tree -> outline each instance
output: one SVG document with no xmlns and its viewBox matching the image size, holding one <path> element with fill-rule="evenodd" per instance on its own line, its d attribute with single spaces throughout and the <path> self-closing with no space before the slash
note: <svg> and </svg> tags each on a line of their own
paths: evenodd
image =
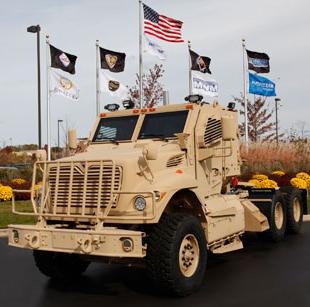
<svg viewBox="0 0 310 307">
<path fill-rule="evenodd" d="M 247 101 L 248 105 L 248 131 L 249 141 L 255 142 L 262 141 L 262 142 L 275 140 L 276 134 L 275 129 L 276 123 L 272 121 L 274 110 L 270 110 L 266 104 L 266 97 L 256 96 L 254 103 L 248 99 Z M 234 101 L 241 105 L 242 109 L 240 110 L 240 114 L 244 116 L 245 115 L 244 108 L 245 110 L 245 105 L 243 97 L 234 97 Z M 245 123 L 243 122 L 239 127 L 241 136 L 245 136 Z M 279 138 L 283 136 L 283 134 L 279 134 Z"/>
<path fill-rule="evenodd" d="M 307 123 L 304 121 L 297 121 L 293 123 L 291 127 L 287 133 L 288 137 L 288 140 L 291 142 L 298 142 L 302 141 L 307 142 L 310 136 L 310 130 L 307 129 Z"/>
<path fill-rule="evenodd" d="M 164 70 L 162 65 L 155 64 L 153 68 L 149 69 L 148 73 L 142 75 L 143 92 L 144 94 L 142 108 L 151 108 L 157 105 L 163 101 L 163 87 L 159 80 L 163 75 Z M 136 74 L 136 78 L 135 85 L 129 88 L 129 92 L 131 100 L 133 101 L 136 107 L 140 107 L 140 92 L 139 94 L 140 79 L 138 74 Z"/>
</svg>

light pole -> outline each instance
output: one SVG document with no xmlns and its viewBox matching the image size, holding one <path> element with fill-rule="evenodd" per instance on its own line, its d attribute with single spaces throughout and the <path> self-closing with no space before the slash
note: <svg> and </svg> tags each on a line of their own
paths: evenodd
<svg viewBox="0 0 310 307">
<path fill-rule="evenodd" d="M 37 33 L 37 60 L 38 88 L 38 144 L 40 150 L 41 148 L 41 102 L 41 86 L 40 67 L 40 31 L 41 29 L 39 25 L 34 26 L 33 24 L 33 26 L 29 26 L 27 29 L 27 32 L 32 33 Z"/>
<path fill-rule="evenodd" d="M 64 122 L 63 121 L 63 120 L 58 119 L 58 139 L 57 148 L 59 153 L 60 145 L 60 136 L 59 129 L 60 123 Z"/>
<path fill-rule="evenodd" d="M 282 100 L 279 98 L 275 98 L 275 103 L 276 119 L 276 138 L 277 146 L 279 142 L 278 137 L 278 103 Z"/>
</svg>

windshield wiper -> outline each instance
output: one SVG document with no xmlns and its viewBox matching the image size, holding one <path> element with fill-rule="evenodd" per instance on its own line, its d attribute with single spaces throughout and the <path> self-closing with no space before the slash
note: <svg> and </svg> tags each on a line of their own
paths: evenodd
<svg viewBox="0 0 310 307">
<path fill-rule="evenodd" d="M 105 138 L 107 139 L 103 139 L 99 140 L 102 141 L 106 142 L 107 141 L 117 145 L 120 143 L 115 139 L 111 138 L 112 139 L 108 138 Z"/>
<path fill-rule="evenodd" d="M 157 138 L 161 140 L 167 140 L 167 136 L 166 138 L 163 134 L 145 134 L 141 135 L 139 139 L 153 138 Z"/>
</svg>

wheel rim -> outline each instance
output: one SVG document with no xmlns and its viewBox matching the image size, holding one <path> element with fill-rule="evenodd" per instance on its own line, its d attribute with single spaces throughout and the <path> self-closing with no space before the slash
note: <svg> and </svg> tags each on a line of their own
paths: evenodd
<svg viewBox="0 0 310 307">
<path fill-rule="evenodd" d="M 301 213 L 301 205 L 299 200 L 296 196 L 296 198 L 294 198 L 293 203 L 293 214 L 295 222 L 299 222 Z"/>
<path fill-rule="evenodd" d="M 179 253 L 179 265 L 181 273 L 186 277 L 191 277 L 196 271 L 199 263 L 199 259 L 200 253 L 198 242 L 196 238 L 193 234 L 187 234 L 183 239 L 180 246 Z"/>
<path fill-rule="evenodd" d="M 277 228 L 277 229 L 281 229 L 283 225 L 284 219 L 284 214 L 283 207 L 281 202 L 277 202 L 275 206 L 275 224 Z"/>
</svg>

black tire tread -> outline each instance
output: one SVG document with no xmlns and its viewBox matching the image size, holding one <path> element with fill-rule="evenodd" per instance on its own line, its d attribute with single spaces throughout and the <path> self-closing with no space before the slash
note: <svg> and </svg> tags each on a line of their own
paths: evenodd
<svg viewBox="0 0 310 307">
<path fill-rule="evenodd" d="M 49 277 L 54 279 L 63 280 L 71 280 L 81 275 L 88 268 L 89 262 L 83 260 L 76 254 L 71 254 L 51 252 L 46 251 L 34 250 L 33 253 L 35 263 L 40 272 Z"/>
<path fill-rule="evenodd" d="M 284 193 L 284 200 L 286 205 L 287 211 L 287 231 L 290 233 L 296 234 L 300 233 L 303 219 L 303 208 L 301 195 L 301 191 L 296 188 L 292 189 L 286 193 Z M 301 217 L 299 222 L 297 224 L 294 218 L 292 203 L 293 205 L 293 199 L 298 196 L 301 206 Z"/>
<path fill-rule="evenodd" d="M 185 296 L 196 290 L 198 286 L 191 290 L 180 287 L 180 285 L 175 282 L 174 276 L 173 259 L 172 255 L 173 253 L 172 248 L 173 242 L 175 242 L 179 225 L 188 219 L 192 219 L 200 224 L 200 222 L 193 216 L 186 214 L 180 213 L 168 214 L 164 213 L 161 218 L 158 224 L 155 225 L 149 236 L 146 262 L 149 276 L 156 286 L 165 292 L 171 294 L 178 296 Z"/>
</svg>

